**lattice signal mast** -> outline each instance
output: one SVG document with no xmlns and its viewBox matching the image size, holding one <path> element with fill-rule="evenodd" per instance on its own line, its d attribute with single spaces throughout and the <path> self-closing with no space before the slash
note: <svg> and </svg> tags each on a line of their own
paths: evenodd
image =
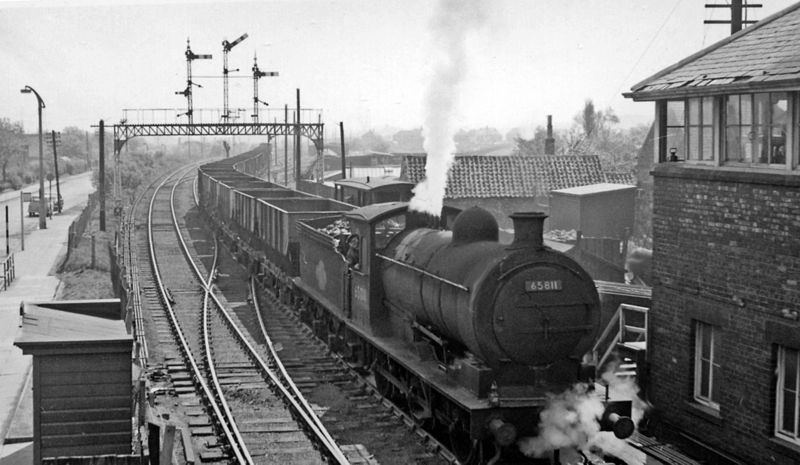
<svg viewBox="0 0 800 465">
<path fill-rule="evenodd" d="M 192 90 L 192 86 L 203 87 L 199 84 L 192 81 L 192 61 L 200 59 L 212 59 L 212 54 L 202 54 L 200 55 L 193 53 L 190 47 L 190 41 L 187 37 L 187 47 L 185 52 L 187 71 L 187 87 L 182 91 L 176 91 L 175 93 L 179 95 L 184 95 L 187 99 L 187 111 L 185 114 L 188 118 L 189 124 L 193 124 L 193 109 Z"/>
<path fill-rule="evenodd" d="M 224 39 L 222 43 L 223 47 L 223 77 L 224 97 L 222 118 L 226 121 L 230 118 L 229 105 L 228 74 L 229 74 L 228 63 L 228 54 L 230 50 L 248 37 L 248 33 L 245 33 L 231 43 Z M 235 71 L 239 71 L 239 68 L 232 70 Z"/>
<path fill-rule="evenodd" d="M 261 103 L 268 107 L 268 103 L 259 99 L 259 94 L 258 83 L 260 78 L 265 77 L 275 77 L 280 74 L 277 72 L 266 72 L 259 70 L 257 62 L 257 57 L 254 53 L 254 64 L 252 68 L 253 76 L 254 95 L 253 100 L 253 114 L 251 115 L 254 123 L 259 123 L 259 108 L 258 104 Z"/>
</svg>

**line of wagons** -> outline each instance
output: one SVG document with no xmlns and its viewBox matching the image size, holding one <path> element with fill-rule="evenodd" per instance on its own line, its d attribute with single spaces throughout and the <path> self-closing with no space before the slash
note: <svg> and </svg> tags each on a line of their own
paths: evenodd
<svg viewBox="0 0 800 465">
<path fill-rule="evenodd" d="M 404 403 L 418 422 L 436 425 L 451 439 L 450 447 L 463 462 L 481 462 L 502 449 L 505 458 L 520 459 L 513 445 L 516 438 L 536 434 L 538 413 L 546 401 L 546 392 L 557 392 L 584 377 L 580 356 L 589 348 L 606 318 L 592 278 L 569 258 L 542 246 L 543 216 L 514 215 L 516 234 L 511 245 L 497 243 L 497 223 L 486 210 L 469 209 L 465 221 L 458 209 L 445 207 L 438 219 L 406 211 L 411 184 L 385 180 L 340 180 L 327 198 L 296 191 L 244 173 L 265 173 L 267 159 L 260 149 L 199 167 L 198 188 L 201 206 L 237 246 L 246 249 L 251 271 L 269 284 L 287 303 L 291 301 L 304 321 L 337 352 L 354 365 L 370 370 L 381 393 Z M 354 252 L 337 249 L 349 237 L 358 236 L 357 260 L 350 259 Z M 630 416 L 630 402 L 613 407 L 624 417 Z M 618 437 L 631 434 L 634 425 L 626 425 Z M 493 311 L 497 322 L 483 320 Z M 534 371 L 534 359 L 546 360 Z M 359 208 L 342 200 L 365 205 Z M 538 337 L 529 332 L 544 330 Z"/>
<path fill-rule="evenodd" d="M 243 229 L 254 248 L 264 252 L 265 258 L 282 270 L 293 276 L 299 275 L 299 221 L 324 218 L 338 218 L 345 212 L 361 206 L 394 201 L 404 202 L 410 200 L 413 184 L 395 179 L 379 177 L 356 179 L 344 179 L 335 182 L 335 187 L 330 189 L 328 198 L 292 189 L 254 177 L 246 173 L 266 173 L 267 157 L 262 156 L 264 145 L 249 152 L 202 166 L 198 180 L 199 197 L 204 208 L 211 207 L 220 221 L 229 223 L 235 228 Z"/>
</svg>

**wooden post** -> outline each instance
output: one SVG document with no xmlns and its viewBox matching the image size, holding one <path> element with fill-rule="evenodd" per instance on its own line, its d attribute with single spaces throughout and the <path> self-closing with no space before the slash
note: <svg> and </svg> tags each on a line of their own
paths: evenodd
<svg viewBox="0 0 800 465">
<path fill-rule="evenodd" d="M 340 134 L 341 156 L 341 163 L 342 179 L 346 179 L 346 157 L 345 146 L 344 131 L 343 122 L 339 123 Z"/>
<path fill-rule="evenodd" d="M 295 141 L 295 186 L 296 190 L 301 177 L 301 155 L 300 132 L 301 117 L 300 112 L 300 91 L 298 87 L 296 90 L 296 96 Z"/>
<path fill-rule="evenodd" d="M 161 464 L 168 465 L 172 463 L 172 455 L 175 433 L 175 425 L 171 423 L 167 423 L 164 428 L 163 437 L 161 444 L 160 455 L 159 460 Z"/>
<path fill-rule="evenodd" d="M 96 261 L 96 237 L 94 233 L 92 233 L 91 240 L 91 269 L 95 269 Z"/>
<path fill-rule="evenodd" d="M 100 119 L 99 126 L 99 172 L 98 181 L 100 201 L 100 210 L 99 215 L 100 227 L 100 231 L 105 231 L 106 229 L 105 191 L 105 157 L 104 134 L 104 121 Z"/>
<path fill-rule="evenodd" d="M 59 215 L 62 211 L 61 198 L 60 189 L 59 174 L 57 153 L 56 146 L 56 135 L 55 131 L 51 131 L 53 147 L 54 159 L 54 163 L 55 177 L 57 185 L 57 194 L 56 205 Z"/>
<path fill-rule="evenodd" d="M 25 250 L 24 245 L 24 206 L 23 193 L 24 192 L 20 191 L 20 221 L 21 229 L 20 233 L 21 245 L 21 250 L 23 251 Z"/>
<path fill-rule="evenodd" d="M 5 228 L 6 238 L 6 255 L 9 256 L 10 254 L 9 233 L 9 207 L 7 204 L 5 207 L 5 222 L 6 230 Z"/>
<path fill-rule="evenodd" d="M 160 465 L 159 458 L 160 460 L 160 427 L 157 423 L 150 421 L 152 422 L 148 422 L 148 445 L 149 461 L 150 465 Z"/>
<path fill-rule="evenodd" d="M 286 127 L 286 131 L 284 135 L 284 185 L 288 186 L 288 104 L 285 104 L 284 119 L 284 123 Z"/>
</svg>

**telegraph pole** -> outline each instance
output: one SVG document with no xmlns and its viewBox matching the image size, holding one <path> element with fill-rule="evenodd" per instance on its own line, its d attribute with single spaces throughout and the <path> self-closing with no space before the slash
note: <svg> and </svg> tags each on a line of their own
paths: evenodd
<svg viewBox="0 0 800 465">
<path fill-rule="evenodd" d="M 57 194 L 56 207 L 59 214 L 62 212 L 62 204 L 61 199 L 59 177 L 58 160 L 56 148 L 57 144 L 56 135 L 56 131 L 51 131 L 53 148 L 54 158 L 54 164 L 55 176 L 57 187 Z"/>
<path fill-rule="evenodd" d="M 100 231 L 106 231 L 105 189 L 105 164 L 104 121 L 100 119 L 99 126 L 99 167 L 98 182 L 100 201 L 100 211 L 99 215 Z"/>
<path fill-rule="evenodd" d="M 296 102 L 295 135 L 295 187 L 296 190 L 301 177 L 301 157 L 300 134 L 300 90 L 299 87 L 296 91 Z"/>
<path fill-rule="evenodd" d="M 340 122 L 339 125 L 340 133 L 341 155 L 341 167 L 342 179 L 346 179 L 346 163 L 345 146 L 344 129 L 343 122 Z"/>
<path fill-rule="evenodd" d="M 288 104 L 285 104 L 284 118 L 284 122 L 286 129 L 284 136 L 284 185 L 288 187 Z"/>
<path fill-rule="evenodd" d="M 730 4 L 706 4 L 705 8 L 731 8 L 731 20 L 705 20 L 704 24 L 731 24 L 731 35 L 732 35 L 740 31 L 744 25 L 757 23 L 757 20 L 750 20 L 746 19 L 747 14 L 746 9 L 749 8 L 761 8 L 762 4 L 748 4 L 743 2 L 743 0 L 731 0 Z"/>
</svg>

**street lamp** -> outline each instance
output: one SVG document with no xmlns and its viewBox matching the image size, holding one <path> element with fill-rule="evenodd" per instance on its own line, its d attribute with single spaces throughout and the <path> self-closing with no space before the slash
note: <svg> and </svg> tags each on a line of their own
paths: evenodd
<svg viewBox="0 0 800 465">
<path fill-rule="evenodd" d="M 29 86 L 26 85 L 20 92 L 25 94 L 32 93 L 36 96 L 38 103 L 38 115 L 39 137 L 39 229 L 46 229 L 46 219 L 47 207 L 44 200 L 44 184 L 43 161 L 43 142 L 42 119 L 42 111 L 45 107 L 45 104 L 38 92 Z"/>
</svg>

